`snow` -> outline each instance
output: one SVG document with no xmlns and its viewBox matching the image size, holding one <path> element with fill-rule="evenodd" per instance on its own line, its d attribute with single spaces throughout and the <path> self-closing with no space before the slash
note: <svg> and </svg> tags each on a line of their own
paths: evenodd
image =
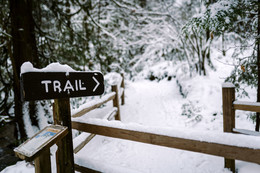
<svg viewBox="0 0 260 173">
<path fill-rule="evenodd" d="M 81 117 L 73 118 L 73 121 L 85 121 L 92 123 L 128 129 L 133 129 L 138 130 L 171 136 L 222 143 L 239 146 L 248 146 L 254 148 L 260 148 L 259 137 L 229 134 L 223 134 L 222 99 L 221 90 L 225 77 L 229 75 L 233 67 L 225 64 L 213 59 L 216 71 L 208 71 L 208 75 L 204 77 L 197 75 L 190 79 L 188 74 L 179 74 L 169 82 L 166 78 L 159 81 L 140 80 L 140 77 L 136 77 L 136 82 L 126 81 L 125 96 L 126 96 L 125 103 L 120 110 L 122 119 L 121 122 L 103 120 L 113 108 L 111 101 L 107 103 L 103 107 L 89 112 Z M 136 172 L 150 173 L 159 172 L 204 173 L 208 172 L 221 173 L 227 173 L 231 171 L 224 169 L 224 158 L 198 153 L 146 144 L 96 135 L 86 146 L 75 155 L 75 163 L 104 172 L 123 173 Z M 236 111 L 236 128 L 241 128 L 250 130 L 254 128 L 253 122 L 248 119 L 245 112 Z M 260 165 L 241 161 L 236 161 L 236 167 L 239 173 L 256 173 L 260 171 Z M 34 172 L 34 168 L 23 161 L 3 170 L 4 173 L 15 172 Z M 75 146 L 81 142 L 88 134 L 84 133 L 74 139 Z M 81 110 L 86 107 L 97 103 L 98 99 L 84 105 L 76 110 L 71 110 L 74 112 Z M 185 98 L 180 94 L 179 87 L 176 81 L 178 79 L 186 93 Z M 168 74 L 172 74 L 176 72 L 170 65 L 169 68 L 164 69 Z M 52 153 L 52 169 L 55 170 L 55 160 Z M 119 81 L 117 77 L 108 77 L 106 80 Z M 256 91 L 252 89 L 249 93 L 253 99 Z M 25 69 L 30 70 L 30 65 L 27 64 Z M 224 87 L 231 87 L 231 84 L 224 84 Z M 139 74 L 145 76 L 149 71 Z M 167 67 L 167 65 L 160 66 L 158 63 L 158 67 Z"/>
<path fill-rule="evenodd" d="M 86 133 L 84 132 L 82 133 L 76 137 L 73 141 L 73 146 L 74 150 L 78 145 L 80 145 L 81 142 L 87 139 L 87 138 L 90 134 L 91 133 Z"/>
<path fill-rule="evenodd" d="M 28 72 L 75 72 L 75 70 L 71 68 L 71 67 L 67 65 L 63 65 L 57 62 L 58 63 L 52 63 L 47 66 L 44 68 L 40 69 L 34 68 L 32 64 L 30 62 L 26 62 L 22 64 L 21 69 L 21 74 Z"/>
<path fill-rule="evenodd" d="M 111 93 L 105 95 L 100 98 L 96 98 L 82 105 L 81 105 L 76 109 L 71 110 L 71 114 L 73 115 L 76 114 L 76 113 L 81 111 L 85 109 L 86 108 L 91 107 L 95 105 L 103 102 L 114 95 L 115 95 L 115 92 L 111 92 Z"/>
<path fill-rule="evenodd" d="M 4 169 L 1 173 L 35 173 L 35 171 L 34 166 L 29 163 L 26 163 L 25 161 L 22 161 L 18 162 L 14 165 L 8 167 Z"/>
<path fill-rule="evenodd" d="M 207 142 L 229 145 L 233 146 L 246 147 L 256 149 L 260 149 L 260 138 L 257 138 L 253 136 L 249 136 L 237 134 L 228 133 L 224 133 L 208 131 L 200 131 L 188 128 L 184 130 L 183 129 L 175 128 L 157 127 L 141 125 L 136 123 L 130 123 L 128 124 L 116 121 L 110 122 L 106 120 L 94 119 L 87 119 L 89 120 L 81 121 L 77 121 L 89 124 L 103 126 L 114 128 L 117 128 L 126 130 L 135 131 L 154 134 L 167 136 L 171 137 L 188 139 L 193 140 L 197 140 Z"/>
<path fill-rule="evenodd" d="M 260 102 L 255 102 L 241 101 L 234 101 L 233 104 L 237 105 L 241 105 L 254 106 L 260 106 Z"/>
<path fill-rule="evenodd" d="M 222 84 L 222 88 L 235 88 L 234 84 L 230 83 L 231 82 L 227 82 Z"/>
<path fill-rule="evenodd" d="M 121 75 L 117 73 L 113 72 L 109 72 L 111 73 L 106 74 L 104 80 L 106 80 L 108 84 L 112 86 L 112 85 L 116 85 L 121 83 L 122 79 Z"/>
<path fill-rule="evenodd" d="M 24 124 L 26 132 L 26 135 L 27 133 L 28 137 L 31 137 L 38 132 L 39 129 L 36 127 L 32 125 L 31 120 L 29 116 L 29 111 L 28 113 L 29 108 L 29 104 L 28 102 L 24 104 L 23 107 L 24 117 L 23 115 Z"/>
<path fill-rule="evenodd" d="M 244 134 L 254 136 L 260 136 L 260 132 L 253 131 L 244 129 L 239 129 L 233 128 L 233 132 L 235 132 Z"/>
</svg>

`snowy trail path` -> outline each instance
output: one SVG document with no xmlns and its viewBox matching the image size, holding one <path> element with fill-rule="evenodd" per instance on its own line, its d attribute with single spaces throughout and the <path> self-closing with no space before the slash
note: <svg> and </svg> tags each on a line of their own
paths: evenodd
<svg viewBox="0 0 260 173">
<path fill-rule="evenodd" d="M 168 172 L 200 173 L 207 172 L 214 172 L 218 173 L 229 172 L 223 168 L 223 158 L 217 157 L 174 149 L 123 140 L 97 136 L 81 151 L 77 155 L 75 158 L 76 162 L 94 169 L 97 168 L 103 172 L 143 172 L 147 173 Z M 155 82 L 143 81 L 142 82 L 128 83 L 126 90 L 126 103 L 121 110 L 122 121 L 126 123 L 135 123 L 153 126 L 171 126 L 185 128 L 185 117 L 180 116 L 181 112 L 181 105 L 184 100 L 179 93 L 175 81 L 163 81 L 159 83 Z"/>
<path fill-rule="evenodd" d="M 146 144 L 96 135 L 80 152 L 75 155 L 75 163 L 107 173 L 135 173 L 139 172 L 144 173 L 229 173 L 231 172 L 224 168 L 224 159 L 220 157 L 186 151 Z M 181 105 L 187 101 L 180 96 L 175 81 L 163 81 L 159 82 L 140 81 L 142 82 L 127 83 L 126 88 L 126 103 L 121 109 L 122 122 L 127 123 L 134 123 L 143 124 L 147 126 L 158 126 L 179 128 L 184 130 L 191 127 L 197 130 L 204 130 L 211 129 L 222 130 L 222 124 L 221 117 L 215 117 L 219 118 L 211 122 L 211 117 L 206 117 L 199 123 L 195 126 L 191 126 L 187 125 L 187 117 L 181 116 Z M 240 173 L 259 173 L 260 165 L 240 161 L 236 161 L 236 166 Z M 4 173 L 29 172 L 34 172 L 34 168 L 26 166 L 26 162 L 18 162 L 17 164 L 5 170 Z M 106 107 L 97 110 L 86 116 L 91 117 L 100 113 L 111 108 L 111 103 L 108 103 Z M 55 170 L 54 157 L 52 163 L 53 170 Z"/>
<path fill-rule="evenodd" d="M 183 99 L 180 95 L 177 87 L 174 81 L 169 82 L 165 81 L 160 82 L 159 86 L 157 82 L 142 81 L 142 82 L 131 83 L 129 87 L 126 92 L 126 105 L 122 107 L 122 122 L 133 122 L 141 124 L 149 125 L 154 126 L 180 126 L 180 120 L 184 118 L 180 116 L 181 112 L 180 112 Z M 181 125 L 184 126 L 184 124 Z"/>
<path fill-rule="evenodd" d="M 191 152 L 169 148 L 134 142 L 100 136 L 96 136 L 82 151 L 80 151 L 75 158 L 76 162 L 94 169 L 96 168 L 103 172 L 120 173 L 124 172 L 163 173 L 224 173 L 231 172 L 224 168 L 224 159 L 220 157 Z M 159 82 L 141 81 L 142 82 L 128 83 L 126 87 L 126 104 L 121 107 L 121 112 L 122 122 L 127 123 L 135 123 L 153 126 L 162 126 L 177 127 L 185 130 L 187 119 L 186 117 L 181 116 L 181 106 L 185 101 L 179 93 L 175 81 L 163 81 Z M 239 169 L 239 173 L 248 173 L 248 169 L 252 173 L 257 173 L 260 169 L 260 165 L 238 161 L 236 165 Z M 212 124 L 203 124 L 200 130 L 204 130 L 206 126 Z"/>
</svg>

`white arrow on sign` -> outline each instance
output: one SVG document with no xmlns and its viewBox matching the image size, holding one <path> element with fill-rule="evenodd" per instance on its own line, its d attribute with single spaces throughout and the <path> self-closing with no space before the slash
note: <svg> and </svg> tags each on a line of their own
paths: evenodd
<svg viewBox="0 0 260 173">
<path fill-rule="evenodd" d="M 94 93 L 95 91 L 98 87 L 100 84 L 98 80 L 93 76 L 94 77 L 92 77 L 95 82 L 97 83 L 93 90 Z"/>
</svg>

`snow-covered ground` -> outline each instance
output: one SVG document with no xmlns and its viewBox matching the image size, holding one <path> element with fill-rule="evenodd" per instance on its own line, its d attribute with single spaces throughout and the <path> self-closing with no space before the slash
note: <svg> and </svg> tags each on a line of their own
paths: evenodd
<svg viewBox="0 0 260 173">
<path fill-rule="evenodd" d="M 82 150 L 76 155 L 75 160 L 82 165 L 88 165 L 89 167 L 96 168 L 103 172 L 189 172 L 230 172 L 224 168 L 224 158 L 197 153 L 157 146 L 99 136 L 97 136 Z M 191 129 L 205 131 L 222 131 L 222 117 L 219 112 L 216 116 L 203 114 L 202 120 L 199 122 L 181 115 L 182 105 L 187 100 L 182 98 L 176 89 L 176 83 L 173 81 L 150 82 L 146 81 L 127 83 L 126 96 L 126 105 L 122 107 L 122 122 L 127 123 L 132 122 L 149 126 L 168 127 L 178 128 L 184 130 Z M 260 166 L 256 164 L 239 161 L 236 161 L 236 166 L 240 172 L 260 172 Z M 216 102 L 218 98 L 221 102 L 221 92 L 217 92 L 220 96 L 212 93 L 212 102 Z M 252 125 L 249 120 L 242 118 L 241 121 L 247 121 L 246 125 L 251 128 Z M 221 110 L 221 104 L 216 103 L 216 107 Z M 218 88 L 221 90 L 221 83 Z M 203 91 L 208 92 L 208 88 Z"/>
<path fill-rule="evenodd" d="M 171 127 L 179 129 L 183 131 L 190 130 L 213 132 L 221 132 L 223 131 L 221 86 L 226 76 L 230 73 L 231 67 L 224 67 L 224 65 L 216 60 L 217 71 L 210 71 L 207 77 L 196 76 L 193 78 L 182 78 L 182 89 L 187 92 L 186 99 L 180 94 L 179 87 L 176 82 L 177 77 L 169 81 L 165 79 L 160 81 L 138 80 L 134 82 L 126 81 L 126 91 L 125 89 L 126 99 L 125 105 L 121 107 L 121 115 L 123 123 L 136 123 L 142 125 L 155 127 Z M 163 147 L 123 140 L 100 136 L 97 136 L 80 151 L 75 156 L 75 162 L 81 165 L 85 165 L 91 168 L 95 168 L 102 172 L 120 172 L 118 173 L 133 172 L 156 173 L 158 172 L 203 173 L 226 173 L 231 171 L 224 169 L 224 159 L 220 157 Z M 239 173 L 256 173 L 260 172 L 260 165 L 241 161 L 236 161 L 236 167 Z M 22 161 L 3 170 L 3 173 L 15 172 L 23 173 L 34 172 L 34 167 Z M 254 129 L 254 125 L 250 119 L 248 119 L 245 112 L 237 112 L 236 123 L 236 127 L 247 129 Z M 112 108 L 112 103 L 110 102 L 101 109 L 93 111 L 79 119 L 94 117 L 101 118 L 100 114 Z M 255 102 L 254 97 L 255 91 L 249 90 L 251 96 L 250 100 Z M 52 155 L 52 166 L 54 172 L 55 170 L 55 160 Z M 55 145 L 51 150 L 55 152 Z"/>
</svg>

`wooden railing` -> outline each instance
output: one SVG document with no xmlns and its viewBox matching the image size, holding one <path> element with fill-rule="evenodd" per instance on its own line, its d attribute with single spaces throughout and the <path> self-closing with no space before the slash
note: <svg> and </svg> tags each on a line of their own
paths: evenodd
<svg viewBox="0 0 260 173">
<path fill-rule="evenodd" d="M 125 104 L 124 86 L 125 87 L 124 81 L 124 77 L 122 73 L 118 84 L 114 85 L 111 86 L 111 90 L 112 92 L 107 94 L 101 98 L 97 100 L 90 101 L 88 104 L 89 106 L 73 114 L 72 117 L 74 118 L 82 116 L 91 111 L 110 101 L 114 102 L 113 103 L 113 107 L 105 116 L 104 114 L 104 119 L 111 120 L 115 118 L 115 120 L 121 120 L 120 111 L 120 106 Z M 82 148 L 96 136 L 96 134 L 85 134 L 84 139 L 78 145 L 74 147 L 74 153 L 75 153 L 79 152 Z M 120 98 L 121 100 L 121 104 L 120 103 Z"/>
<path fill-rule="evenodd" d="M 224 83 L 222 87 L 223 107 L 223 128 L 224 132 L 237 133 L 248 135 L 256 136 L 260 136 L 259 132 L 252 131 L 244 129 L 236 129 L 235 126 L 235 111 L 238 110 L 251 111 L 256 112 L 260 112 L 260 103 L 258 102 L 248 102 L 236 101 L 235 96 L 235 86 L 232 84 L 228 83 Z M 225 167 L 228 168 L 234 172 L 235 172 L 235 160 L 233 159 L 225 159 Z"/>
<path fill-rule="evenodd" d="M 236 138 L 238 136 L 235 134 L 219 133 L 214 142 L 206 139 L 193 139 L 192 135 L 187 136 L 183 131 L 183 135 L 182 135 L 180 131 L 166 129 L 157 127 L 156 129 L 149 130 L 149 128 L 144 126 L 137 129 L 137 128 L 130 125 L 126 125 L 120 122 L 116 123 L 110 124 L 101 120 L 97 120 L 99 126 L 92 122 L 87 122 L 83 123 L 79 122 L 72 122 L 72 127 L 81 131 L 87 132 L 91 133 L 110 137 L 123 139 L 145 143 L 168 147 L 197 152 L 218 156 L 227 157 L 225 158 L 242 160 L 256 163 L 260 164 L 259 155 L 260 157 L 260 147 L 256 149 L 249 146 L 235 146 L 231 144 L 227 144 L 232 137 Z M 239 139 L 248 141 L 248 136 L 240 136 Z M 203 133 L 209 137 L 211 136 L 211 132 Z M 201 136 L 199 132 L 194 132 L 193 135 Z M 186 136 L 185 138 L 175 137 L 174 135 L 178 136 Z M 168 135 L 162 134 L 165 130 L 168 134 Z M 174 134 L 170 136 L 169 134 Z M 157 131 L 157 133 L 154 132 Z"/>
<path fill-rule="evenodd" d="M 217 138 L 210 141 L 211 131 L 204 140 L 199 139 L 195 139 L 191 136 L 183 138 L 179 131 L 172 134 L 178 134 L 177 136 L 171 135 L 173 131 L 168 131 L 167 135 L 158 132 L 166 130 L 162 128 L 158 128 L 151 130 L 147 127 L 140 126 L 137 128 L 118 122 L 111 124 L 103 120 L 99 120 L 95 123 L 88 121 L 84 123 L 80 122 L 72 121 L 72 128 L 85 132 L 111 137 L 123 139 L 145 143 L 191 151 L 223 157 L 225 158 L 225 167 L 230 169 L 233 172 L 235 172 L 235 159 L 240 160 L 257 163 L 260 164 L 260 146 L 255 147 L 249 144 L 238 145 L 234 142 L 230 142 L 232 138 L 237 140 L 246 141 L 252 141 L 252 137 L 245 135 L 232 134 L 233 132 L 240 133 L 246 132 L 242 130 L 235 129 L 235 110 L 259 111 L 260 103 L 248 103 L 235 101 L 235 91 L 233 85 L 224 84 L 222 88 L 223 102 L 223 131 L 229 133 L 219 133 Z M 79 165 L 75 165 L 76 170 L 83 171 L 90 171 L 89 169 Z M 260 143 L 260 139 L 256 137 L 253 142 Z M 118 100 L 114 100 L 113 104 L 117 106 Z M 200 134 L 199 131 L 195 136 Z M 183 133 L 184 137 L 187 133 Z M 246 134 L 252 134 L 248 133 L 243 133 Z M 118 111 L 119 116 L 120 111 Z"/>
</svg>

